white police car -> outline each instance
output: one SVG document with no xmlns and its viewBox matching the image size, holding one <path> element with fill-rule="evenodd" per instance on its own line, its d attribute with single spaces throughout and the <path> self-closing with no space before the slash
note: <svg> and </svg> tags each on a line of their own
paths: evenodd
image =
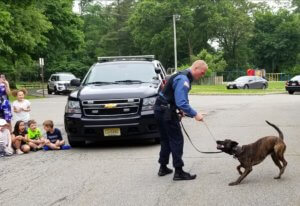
<svg viewBox="0 0 300 206">
<path fill-rule="evenodd" d="M 77 78 L 71 73 L 55 73 L 50 76 L 47 87 L 48 94 L 52 94 L 53 93 L 57 94 L 64 93 L 71 91 L 70 82 L 72 80 Z"/>
</svg>

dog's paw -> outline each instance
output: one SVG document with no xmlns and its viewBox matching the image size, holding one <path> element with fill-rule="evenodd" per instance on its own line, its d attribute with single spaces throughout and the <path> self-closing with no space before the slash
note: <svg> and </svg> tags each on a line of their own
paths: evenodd
<svg viewBox="0 0 300 206">
<path fill-rule="evenodd" d="M 228 184 L 230 185 L 228 186 L 234 186 L 239 184 L 236 182 L 232 182 Z"/>
</svg>

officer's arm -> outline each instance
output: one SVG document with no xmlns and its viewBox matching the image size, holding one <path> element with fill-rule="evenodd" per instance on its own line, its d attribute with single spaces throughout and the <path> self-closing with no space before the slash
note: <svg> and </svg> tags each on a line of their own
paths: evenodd
<svg viewBox="0 0 300 206">
<path fill-rule="evenodd" d="M 182 75 L 180 75 L 174 79 L 173 84 L 174 94 L 176 106 L 181 110 L 188 116 L 191 117 L 195 117 L 197 114 L 197 112 L 190 106 L 188 98 L 189 87 L 189 83 L 188 79 L 184 76 Z"/>
</svg>

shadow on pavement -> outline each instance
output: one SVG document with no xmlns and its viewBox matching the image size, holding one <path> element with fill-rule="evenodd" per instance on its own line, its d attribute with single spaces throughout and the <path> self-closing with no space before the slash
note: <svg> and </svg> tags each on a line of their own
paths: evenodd
<svg viewBox="0 0 300 206">
<path fill-rule="evenodd" d="M 128 148 L 137 148 L 144 147 L 142 148 L 156 147 L 161 145 L 153 140 L 119 140 L 117 141 L 109 141 L 91 142 L 87 142 L 84 146 L 78 147 L 75 148 L 78 149 L 109 149 Z"/>
</svg>

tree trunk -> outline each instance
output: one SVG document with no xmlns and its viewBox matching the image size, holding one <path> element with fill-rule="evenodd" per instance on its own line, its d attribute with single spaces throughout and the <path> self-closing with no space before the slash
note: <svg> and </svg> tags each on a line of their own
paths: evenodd
<svg viewBox="0 0 300 206">
<path fill-rule="evenodd" d="M 190 37 L 188 37 L 188 45 L 189 53 L 190 61 L 192 61 L 192 56 L 194 55 L 193 52 L 193 47 L 191 43 Z"/>
</svg>

